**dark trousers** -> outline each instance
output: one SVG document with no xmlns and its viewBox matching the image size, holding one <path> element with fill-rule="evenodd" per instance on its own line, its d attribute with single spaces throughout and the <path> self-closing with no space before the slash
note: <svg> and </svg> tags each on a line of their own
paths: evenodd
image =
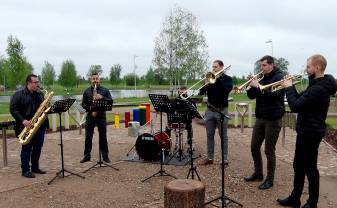
<svg viewBox="0 0 337 208">
<path fill-rule="evenodd" d="M 106 126 L 106 118 L 99 118 L 95 117 L 97 118 L 87 118 L 85 128 L 85 143 L 84 156 L 89 157 L 90 157 L 91 152 L 92 148 L 92 140 L 95 126 L 97 126 L 99 134 L 99 148 L 103 157 L 108 157 L 108 153 L 109 153 L 108 149 L 107 138 L 106 131 L 107 133 Z"/>
<path fill-rule="evenodd" d="M 39 160 L 41 153 L 42 147 L 44 142 L 45 128 L 46 127 L 41 127 L 36 133 L 29 143 L 25 145 L 22 145 L 21 154 L 21 167 L 23 172 L 28 171 L 30 171 L 30 161 L 31 163 L 31 170 L 35 170 L 39 169 Z"/>
<path fill-rule="evenodd" d="M 319 197 L 319 172 L 317 168 L 318 149 L 322 138 L 317 137 L 313 137 L 301 135 L 297 135 L 295 154 L 293 165 L 294 173 L 294 187 L 292 192 L 291 197 L 296 200 L 300 200 L 301 195 L 303 190 L 305 179 L 306 174 L 309 184 L 309 197 L 308 202 L 312 207 L 316 207 Z"/>
<path fill-rule="evenodd" d="M 261 154 L 261 147 L 264 140 L 265 142 L 265 152 L 267 160 L 267 180 L 273 182 L 276 165 L 275 147 L 278 139 L 281 128 L 281 119 L 274 120 L 256 119 L 256 121 L 253 130 L 251 144 L 251 151 L 254 162 L 255 173 L 259 174 L 263 174 L 263 162 Z"/>
</svg>

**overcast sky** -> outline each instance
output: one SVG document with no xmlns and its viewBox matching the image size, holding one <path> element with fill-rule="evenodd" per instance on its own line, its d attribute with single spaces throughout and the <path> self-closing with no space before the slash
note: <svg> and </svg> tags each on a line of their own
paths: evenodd
<svg viewBox="0 0 337 208">
<path fill-rule="evenodd" d="M 134 55 L 136 55 L 137 73 L 143 76 L 152 63 L 154 43 L 154 39 L 159 35 L 164 21 L 175 4 L 191 12 L 196 16 L 207 41 L 210 60 L 222 59 L 226 65 L 232 65 L 228 75 L 248 75 L 253 69 L 253 65 L 256 60 L 264 55 L 273 53 L 276 58 L 283 57 L 290 62 L 289 70 L 292 75 L 300 72 L 306 62 L 307 57 L 318 52 L 326 57 L 328 61 L 327 72 L 337 77 L 337 29 L 336 25 L 337 13 L 337 0 L 278 0 L 243 1 L 207 0 L 73 0 L 56 0 L 52 1 L 44 0 L 1 0 L 0 7 L 0 55 L 6 56 L 7 39 L 10 34 L 17 37 L 25 47 L 24 53 L 28 60 L 33 65 L 35 73 L 40 74 L 45 61 L 51 62 L 58 75 L 62 62 L 67 59 L 72 59 L 76 66 L 77 72 L 85 76 L 91 64 L 101 64 L 104 71 L 104 77 L 108 75 L 111 66 L 118 63 L 122 65 L 122 74 L 133 72 Z M 272 43 L 265 42 L 272 39 Z"/>
</svg>

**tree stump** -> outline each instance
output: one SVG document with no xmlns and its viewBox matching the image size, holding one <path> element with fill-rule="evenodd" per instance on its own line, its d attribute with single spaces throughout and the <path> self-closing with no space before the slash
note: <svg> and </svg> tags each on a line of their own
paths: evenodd
<svg viewBox="0 0 337 208">
<path fill-rule="evenodd" d="M 178 179 L 170 182 L 165 185 L 164 190 L 164 208 L 203 208 L 205 207 L 204 203 L 205 197 L 205 188 L 204 184 L 199 181 L 195 180 L 187 179 Z"/>
</svg>

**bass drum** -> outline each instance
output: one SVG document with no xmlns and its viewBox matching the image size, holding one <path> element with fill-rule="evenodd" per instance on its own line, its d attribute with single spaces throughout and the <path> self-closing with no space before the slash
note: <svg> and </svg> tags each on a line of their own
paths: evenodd
<svg viewBox="0 0 337 208">
<path fill-rule="evenodd" d="M 171 142 L 169 136 L 164 132 L 161 133 L 159 132 L 153 135 L 148 133 L 146 133 L 142 134 L 138 136 L 135 146 L 137 154 L 139 155 L 139 157 L 147 161 L 151 161 L 160 159 L 160 152 L 162 148 L 166 151 L 170 151 L 171 146 Z M 162 137 L 162 144 L 160 147 L 160 140 Z"/>
</svg>

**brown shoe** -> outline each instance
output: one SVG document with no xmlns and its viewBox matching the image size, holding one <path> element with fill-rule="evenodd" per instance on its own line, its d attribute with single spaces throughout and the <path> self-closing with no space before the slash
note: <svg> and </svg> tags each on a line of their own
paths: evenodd
<svg viewBox="0 0 337 208">
<path fill-rule="evenodd" d="M 202 160 L 197 164 L 203 166 L 204 166 L 213 164 L 213 160 L 207 159 L 207 158 Z"/>
</svg>

